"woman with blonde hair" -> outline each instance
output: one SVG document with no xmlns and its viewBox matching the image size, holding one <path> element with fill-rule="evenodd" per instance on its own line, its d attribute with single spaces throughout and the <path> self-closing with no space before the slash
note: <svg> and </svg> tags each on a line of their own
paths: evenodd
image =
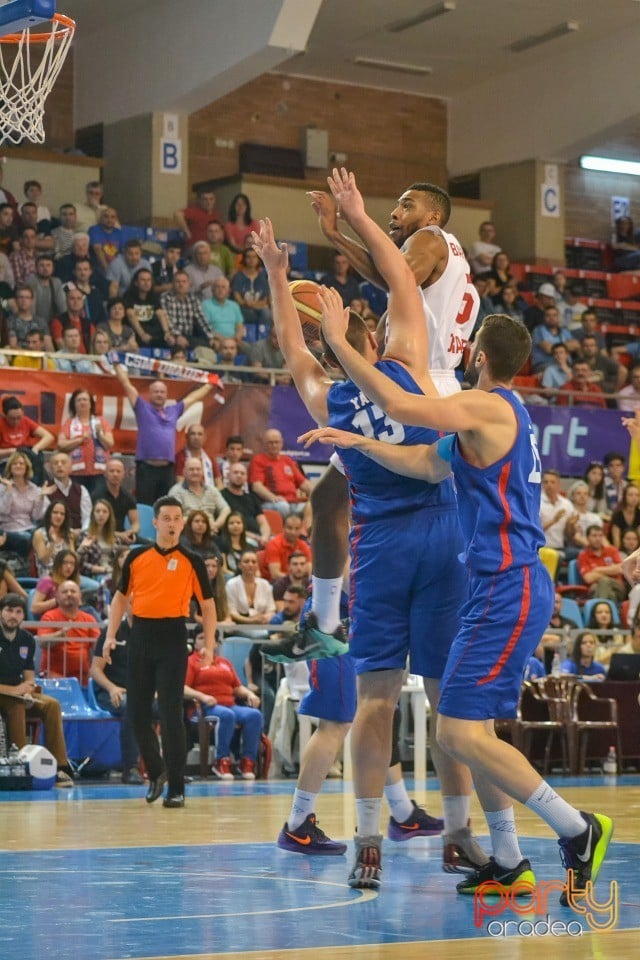
<svg viewBox="0 0 640 960">
<path fill-rule="evenodd" d="M 17 450 L 7 460 L 3 477 L 0 477 L 0 530 L 5 539 L 0 544 L 6 551 L 13 551 L 26 560 L 31 548 L 32 535 L 38 521 L 43 517 L 49 502 L 47 496 L 56 488 L 51 486 L 38 487 L 32 480 L 33 474 L 33 467 L 27 455 Z"/>
</svg>

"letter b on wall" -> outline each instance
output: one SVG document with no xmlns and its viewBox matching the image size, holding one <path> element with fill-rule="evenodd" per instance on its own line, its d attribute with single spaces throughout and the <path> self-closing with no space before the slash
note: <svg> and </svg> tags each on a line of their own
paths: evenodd
<svg viewBox="0 0 640 960">
<path fill-rule="evenodd" d="M 182 145 L 181 140 L 177 140 L 161 139 L 160 144 L 161 150 L 160 173 L 181 174 L 182 158 Z"/>
</svg>

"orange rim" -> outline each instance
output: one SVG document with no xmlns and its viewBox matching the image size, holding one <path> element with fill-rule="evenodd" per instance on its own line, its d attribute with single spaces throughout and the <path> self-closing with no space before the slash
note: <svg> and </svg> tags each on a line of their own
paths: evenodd
<svg viewBox="0 0 640 960">
<path fill-rule="evenodd" d="M 0 43 L 16 44 L 21 42 L 24 38 L 25 42 L 30 44 L 45 43 L 50 39 L 52 33 L 29 33 L 26 27 L 26 35 L 22 33 L 8 34 L 4 36 L 0 36 Z M 62 29 L 56 29 L 54 33 L 54 39 L 57 40 L 61 39 L 71 32 L 75 31 L 76 24 L 74 20 L 62 14 L 55 14 L 50 20 Z"/>
</svg>

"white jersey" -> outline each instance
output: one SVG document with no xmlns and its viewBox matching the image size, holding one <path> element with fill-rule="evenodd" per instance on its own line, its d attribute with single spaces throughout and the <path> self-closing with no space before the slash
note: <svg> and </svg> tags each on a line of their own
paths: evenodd
<svg viewBox="0 0 640 960">
<path fill-rule="evenodd" d="M 449 253 L 445 269 L 440 277 L 432 284 L 419 288 L 426 320 L 429 343 L 428 348 L 429 366 L 430 372 L 449 371 L 449 377 L 459 364 L 475 323 L 479 308 L 479 296 L 471 280 L 470 269 L 461 246 L 455 237 L 436 226 L 420 228 L 442 236 L 447 245 Z"/>
</svg>

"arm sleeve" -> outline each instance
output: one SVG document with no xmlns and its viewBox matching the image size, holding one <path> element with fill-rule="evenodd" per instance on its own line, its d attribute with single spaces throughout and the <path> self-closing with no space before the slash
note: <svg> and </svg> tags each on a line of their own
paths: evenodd
<svg viewBox="0 0 640 960">
<path fill-rule="evenodd" d="M 221 658 L 227 666 L 232 676 L 231 679 L 232 689 L 236 689 L 238 687 L 243 685 L 242 681 L 239 677 L 231 661 L 226 658 Z"/>
<path fill-rule="evenodd" d="M 257 482 L 265 483 L 265 472 L 264 463 L 255 457 L 249 462 L 248 475 L 248 482 L 251 484 Z"/>
<path fill-rule="evenodd" d="M 201 557 L 196 555 L 190 555 L 194 577 L 194 595 L 198 601 L 210 599 L 213 599 L 213 594 L 210 582 L 207 573 L 205 564 Z"/>
<path fill-rule="evenodd" d="M 123 595 L 128 596 L 131 589 L 131 566 L 133 558 L 132 554 L 130 552 L 125 559 L 122 570 L 120 582 L 118 589 Z"/>
<path fill-rule="evenodd" d="M 307 480 L 307 479 L 303 472 L 297 463 L 292 458 L 290 461 L 293 470 L 294 476 L 294 481 L 297 487 L 298 487 Z"/>
</svg>

